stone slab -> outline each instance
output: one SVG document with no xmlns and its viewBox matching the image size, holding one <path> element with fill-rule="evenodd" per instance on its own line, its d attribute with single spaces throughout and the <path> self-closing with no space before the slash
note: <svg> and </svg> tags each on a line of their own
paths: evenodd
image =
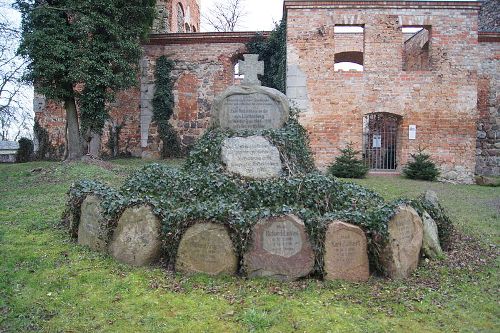
<svg viewBox="0 0 500 333">
<path fill-rule="evenodd" d="M 399 207 L 397 212 L 389 222 L 388 226 L 389 238 L 388 242 L 382 251 L 380 258 L 388 277 L 396 279 L 405 278 L 417 268 L 419 260 L 423 237 L 423 224 L 417 212 L 411 207 L 404 205 Z"/>
<path fill-rule="evenodd" d="M 186 230 L 179 245 L 176 262 L 176 270 L 185 274 L 204 273 L 211 275 L 227 274 L 231 275 L 237 273 L 238 259 L 234 250 L 233 245 L 226 227 L 218 224 L 210 223 L 197 223 Z"/>
<path fill-rule="evenodd" d="M 244 256 L 244 264 L 248 277 L 271 277 L 280 280 L 286 281 L 293 280 L 309 275 L 314 267 L 314 253 L 305 230 L 304 223 L 297 217 L 293 215 L 284 215 L 284 216 L 268 218 L 258 222 L 253 228 L 251 249 Z"/>
<path fill-rule="evenodd" d="M 422 219 L 423 225 L 423 237 L 422 250 L 426 257 L 433 259 L 437 258 L 443 255 L 443 252 L 439 242 L 438 229 L 436 222 L 432 218 L 427 212 L 424 212 Z"/>
<path fill-rule="evenodd" d="M 339 221 L 333 221 L 328 227 L 325 238 L 325 246 L 324 263 L 325 279 L 330 280 L 340 279 L 355 282 L 367 281 L 369 278 L 369 263 L 367 249 L 367 242 L 365 234 L 362 229 L 356 226 Z"/>
<path fill-rule="evenodd" d="M 214 101 L 212 108 L 212 124 L 217 127 L 231 129 L 236 131 L 249 130 L 256 130 L 275 129 L 283 127 L 289 116 L 289 104 L 286 96 L 278 90 L 266 87 L 256 86 L 233 86 L 229 88 Z"/>
<path fill-rule="evenodd" d="M 112 239 L 109 246 L 109 252 L 114 258 L 121 262 L 136 266 L 145 266 L 150 264 L 159 259 L 161 252 L 161 242 L 160 238 L 161 226 L 159 219 L 153 213 L 149 206 L 128 207 L 122 214 L 113 233 Z"/>
<path fill-rule="evenodd" d="M 105 230 L 102 226 L 104 220 L 101 207 L 101 200 L 97 196 L 89 195 L 82 201 L 80 220 L 78 230 L 78 244 L 90 247 L 93 251 L 106 252 L 106 242 L 107 234 Z"/>
<path fill-rule="evenodd" d="M 265 138 L 261 136 L 252 136 L 246 138 L 238 137 L 228 138 L 223 141 L 221 152 L 221 159 L 226 166 L 228 171 L 244 177 L 259 179 L 278 177 L 282 170 L 282 165 L 278 149 L 274 146 Z"/>
</svg>

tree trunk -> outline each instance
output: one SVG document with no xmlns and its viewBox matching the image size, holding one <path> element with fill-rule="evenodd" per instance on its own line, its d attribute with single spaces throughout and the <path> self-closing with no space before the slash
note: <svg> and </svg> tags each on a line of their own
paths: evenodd
<svg viewBox="0 0 500 333">
<path fill-rule="evenodd" d="M 67 145 L 66 160 L 74 160 L 79 159 L 83 156 L 81 143 L 77 110 L 76 105 L 74 98 L 67 98 L 64 102 L 66 113 L 66 137 Z"/>
</svg>

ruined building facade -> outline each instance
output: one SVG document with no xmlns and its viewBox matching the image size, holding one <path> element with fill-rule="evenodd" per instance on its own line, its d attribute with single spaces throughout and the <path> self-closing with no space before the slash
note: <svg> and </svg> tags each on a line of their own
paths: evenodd
<svg viewBox="0 0 500 333">
<path fill-rule="evenodd" d="M 351 142 L 374 171 L 399 172 L 419 149 L 424 149 L 439 166 L 443 179 L 470 184 L 474 174 L 500 174 L 499 87 L 500 34 L 498 1 L 477 2 L 459 1 L 310 1 L 285 0 L 284 15 L 287 26 L 287 95 L 295 106 L 302 110 L 301 121 L 310 134 L 312 148 L 318 167 L 323 168 L 332 162 L 342 148 Z M 109 138 L 118 129 L 118 151 L 123 154 L 153 158 L 159 158 L 162 144 L 152 119 L 151 101 L 154 91 L 154 72 L 156 59 L 163 54 L 175 61 L 174 78 L 175 111 L 171 121 L 183 146 L 191 146 L 209 125 L 211 105 L 215 97 L 235 82 L 234 65 L 245 51 L 245 45 L 256 33 L 199 33 L 199 2 L 192 1 L 158 1 L 158 18 L 155 22 L 155 32 L 144 46 L 144 56 L 141 62 L 140 85 L 121 93 L 111 108 L 111 119 L 94 149 L 93 154 L 110 155 Z M 36 119 L 49 133 L 53 146 L 64 143 L 64 114 L 59 104 L 37 97 L 35 103 Z"/>
</svg>

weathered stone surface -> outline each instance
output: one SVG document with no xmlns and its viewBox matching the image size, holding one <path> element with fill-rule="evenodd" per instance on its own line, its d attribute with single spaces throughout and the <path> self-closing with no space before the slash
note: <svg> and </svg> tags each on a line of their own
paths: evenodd
<svg viewBox="0 0 500 333">
<path fill-rule="evenodd" d="M 369 263 L 367 249 L 367 242 L 366 237 L 362 229 L 353 225 L 338 221 L 334 221 L 328 227 L 325 238 L 325 248 L 324 263 L 325 279 L 330 280 L 339 279 L 356 282 L 361 281 L 367 281 L 369 278 Z"/>
<path fill-rule="evenodd" d="M 240 74 L 243 74 L 244 76 L 242 84 L 247 85 L 256 85 L 260 86 L 261 84 L 260 80 L 258 79 L 258 75 L 264 75 L 264 62 L 258 60 L 260 54 L 244 54 L 244 61 L 241 60 L 238 62 L 239 66 Z"/>
<path fill-rule="evenodd" d="M 492 177 L 482 176 L 476 176 L 475 181 L 476 179 L 476 184 L 482 186 L 500 186 L 500 180 L 496 178 Z"/>
<path fill-rule="evenodd" d="M 102 227 L 103 219 L 101 207 L 101 201 L 97 196 L 89 195 L 84 200 L 81 206 L 81 210 L 80 221 L 78 229 L 78 243 L 89 247 L 93 250 L 102 252 L 106 252 L 106 232 Z"/>
<path fill-rule="evenodd" d="M 178 249 L 176 264 L 176 270 L 187 274 L 198 273 L 204 273 L 212 275 L 227 274 L 235 274 L 237 270 L 238 260 L 234 250 L 233 245 L 227 230 L 224 226 L 212 223 L 197 223 L 188 229 L 183 236 Z"/>
<path fill-rule="evenodd" d="M 443 252 L 440 245 L 438 234 L 438 229 L 436 223 L 428 213 L 424 212 L 422 220 L 423 224 L 423 237 L 422 250 L 426 257 L 434 259 L 443 255 Z"/>
<path fill-rule="evenodd" d="M 423 236 L 423 227 L 422 222 L 416 211 L 412 208 L 408 206 L 400 206 L 394 217 L 390 220 L 388 225 L 389 239 L 388 243 L 382 251 L 380 259 L 388 276 L 395 279 L 407 277 L 410 273 L 416 269 L 418 265 Z"/>
<path fill-rule="evenodd" d="M 439 200 L 436 192 L 431 190 L 427 190 L 424 195 L 424 199 L 434 207 L 432 208 L 438 209 L 439 207 Z"/>
<path fill-rule="evenodd" d="M 215 100 L 212 109 L 213 124 L 218 127 L 236 130 L 261 130 L 275 128 L 281 128 L 288 119 L 289 113 L 289 104 L 285 95 L 277 90 L 271 88 L 258 86 L 232 86 Z"/>
<path fill-rule="evenodd" d="M 109 247 L 110 254 L 119 261 L 136 266 L 145 266 L 155 261 L 159 258 L 161 251 L 161 243 L 160 239 L 161 225 L 158 219 L 148 206 L 129 207 L 122 213 L 112 237 Z"/>
<path fill-rule="evenodd" d="M 228 171 L 232 172 L 244 177 L 255 178 L 267 178 L 278 177 L 282 170 L 282 166 L 280 156 L 278 149 L 274 146 L 265 138 L 261 136 L 252 136 L 247 138 L 237 137 L 229 138 L 224 140 L 221 151 L 221 158 L 223 162 L 227 167 Z"/>
<path fill-rule="evenodd" d="M 253 242 L 251 248 L 244 256 L 244 266 L 249 277 L 270 277 L 282 280 L 294 280 L 301 277 L 307 276 L 312 271 L 314 264 L 314 253 L 307 236 L 303 222 L 294 215 L 286 215 L 284 216 L 270 218 L 260 221 L 254 226 L 252 237 Z"/>
</svg>

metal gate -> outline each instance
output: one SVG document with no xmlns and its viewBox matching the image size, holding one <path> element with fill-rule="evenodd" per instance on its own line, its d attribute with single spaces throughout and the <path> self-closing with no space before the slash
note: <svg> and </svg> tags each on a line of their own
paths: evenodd
<svg viewBox="0 0 500 333">
<path fill-rule="evenodd" d="M 397 150 L 398 132 L 400 117 L 396 115 L 387 113 L 375 113 L 364 116 L 363 120 L 363 158 L 366 165 L 373 170 L 395 170 L 397 167 Z"/>
</svg>

